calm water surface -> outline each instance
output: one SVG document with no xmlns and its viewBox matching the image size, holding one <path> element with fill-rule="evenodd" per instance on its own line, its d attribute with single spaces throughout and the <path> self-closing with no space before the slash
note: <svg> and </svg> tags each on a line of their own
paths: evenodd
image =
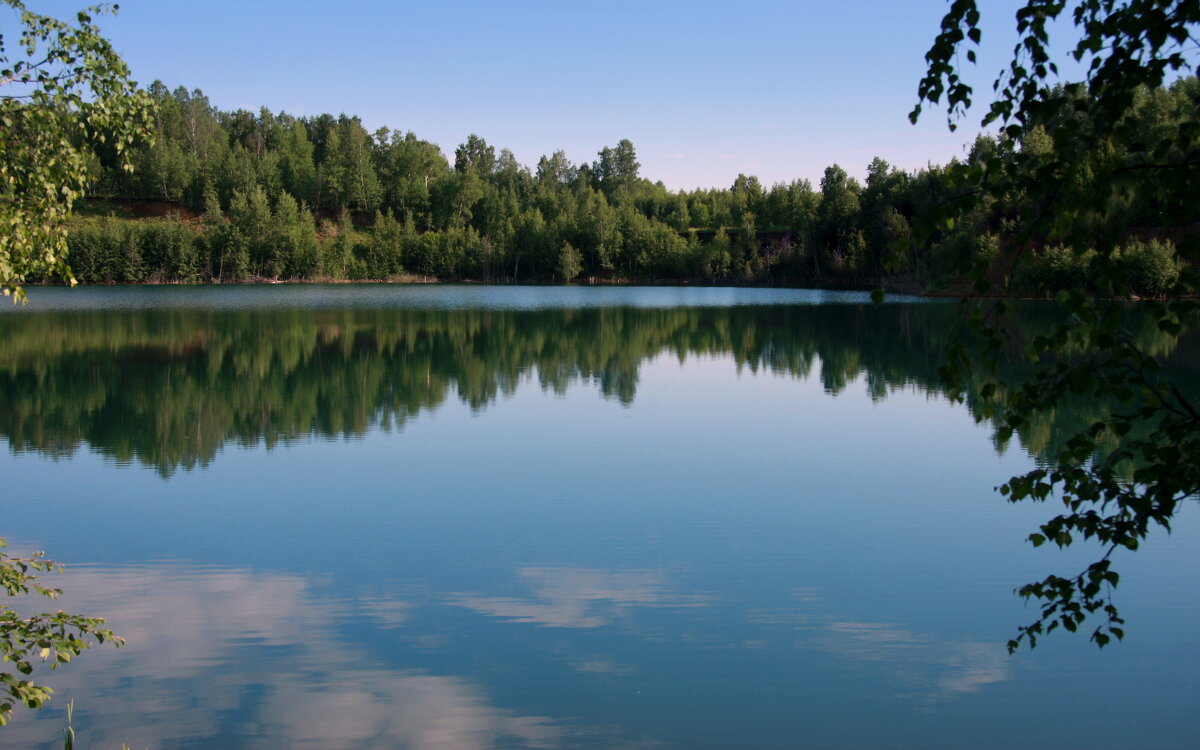
<svg viewBox="0 0 1200 750">
<path fill-rule="evenodd" d="M 1007 505 L 991 488 L 1031 465 L 1088 416 L 1062 413 L 998 447 L 988 426 L 938 394 L 936 369 L 956 306 L 903 299 L 876 309 L 864 295 L 790 290 L 343 286 L 32 290 L 28 308 L 0 312 L 0 425 L 5 521 L 0 533 L 17 549 L 44 549 L 67 564 L 65 608 L 106 618 L 129 646 L 91 651 L 46 679 L 57 695 L 44 711 L 23 713 L 0 733 L 2 747 L 56 747 L 70 699 L 84 747 L 186 748 L 1191 748 L 1199 735 L 1194 571 L 1200 564 L 1193 507 L 1172 534 L 1123 559 L 1119 604 L 1130 618 L 1126 643 L 1099 652 L 1083 638 L 1054 634 L 1034 651 L 1006 656 L 1003 643 L 1035 615 L 1012 594 L 1013 587 L 1051 572 L 1074 573 L 1095 550 L 1032 550 L 1022 540 L 1052 508 Z"/>
</svg>

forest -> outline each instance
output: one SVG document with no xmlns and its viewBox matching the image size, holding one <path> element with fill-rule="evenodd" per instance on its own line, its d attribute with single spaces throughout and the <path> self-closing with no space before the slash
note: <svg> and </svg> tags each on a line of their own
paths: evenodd
<svg viewBox="0 0 1200 750">
<path fill-rule="evenodd" d="M 494 282 L 612 281 L 872 287 L 953 294 L 969 269 L 983 262 L 1017 294 L 1040 295 L 1091 285 L 1088 255 L 1055 245 L 1024 248 L 1020 267 L 1009 267 L 1011 229 L 1039 208 L 1018 191 L 983 202 L 963 221 L 914 233 L 923 216 L 953 198 L 948 164 L 905 173 L 877 157 L 868 164 L 865 184 L 836 164 L 827 167 L 818 187 L 803 179 L 766 187 L 754 176 L 739 175 L 729 188 L 673 192 L 642 175 L 634 144 L 626 140 L 600 150 L 594 163 L 573 164 L 561 150 L 542 157 L 532 169 L 473 133 L 455 148 L 452 165 L 438 145 L 397 129 L 368 132 L 358 117 L 217 110 L 201 92 L 154 83 L 146 89 L 154 103 L 153 138 L 123 153 L 99 151 L 92 159 L 89 200 L 80 203 L 69 227 L 69 262 L 76 280 L 86 283 L 168 283 L 297 280 L 464 280 Z M 1164 191 L 1138 194 L 1093 226 L 1078 228 L 1098 241 L 1119 240 L 1118 259 L 1134 295 L 1163 297 L 1177 281 L 1183 257 L 1195 257 L 1191 201 Z M 1148 137 L 1180 127 L 1200 101 L 1200 83 L 1191 76 L 1162 89 L 1142 90 L 1129 116 Z M 1039 153 L 1051 157 L 1053 143 L 1043 123 L 1018 136 L 979 136 L 964 159 L 968 166 L 1016 156 L 1034 169 Z M 1107 143 L 1085 161 L 1063 190 L 1088 191 L 1090 175 L 1123 164 L 1134 170 L 1147 157 L 1139 143 Z M 1083 118 L 1083 106 L 1060 117 Z"/>
</svg>

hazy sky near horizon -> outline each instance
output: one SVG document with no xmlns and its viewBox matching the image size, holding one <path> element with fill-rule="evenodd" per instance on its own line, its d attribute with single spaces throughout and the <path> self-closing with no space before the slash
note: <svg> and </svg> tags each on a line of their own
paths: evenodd
<svg viewBox="0 0 1200 750">
<path fill-rule="evenodd" d="M 448 155 L 473 132 L 498 149 L 506 147 L 532 169 L 540 156 L 562 148 L 574 163 L 594 161 L 598 150 L 628 137 L 635 145 L 644 176 L 675 189 L 728 187 L 739 173 L 757 175 L 764 184 L 803 178 L 817 185 L 825 167 L 836 162 L 860 178 L 874 155 L 908 171 L 960 155 L 977 132 L 982 105 L 951 134 L 942 111 L 927 111 L 916 127 L 907 121 L 927 52 L 949 3 L 944 0 L 758 1 L 550 2 L 345 0 L 341 2 L 238 0 L 122 0 L 118 16 L 101 18 L 100 26 L 129 64 L 136 80 L 202 90 L 217 108 L 283 111 L 299 116 L 358 114 L 370 130 L 386 125 L 439 144 Z M 992 80 L 1011 54 L 1016 0 L 982 0 L 984 48 L 973 76 L 979 103 L 986 102 Z M 26 0 L 31 10 L 59 17 L 70 15 L 87 0 Z"/>
</svg>

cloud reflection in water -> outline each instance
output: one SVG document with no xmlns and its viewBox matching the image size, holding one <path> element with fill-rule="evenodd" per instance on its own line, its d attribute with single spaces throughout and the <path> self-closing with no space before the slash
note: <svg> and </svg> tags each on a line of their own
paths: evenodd
<svg viewBox="0 0 1200 750">
<path fill-rule="evenodd" d="M 670 591 L 666 574 L 660 571 L 611 571 L 596 569 L 546 566 L 521 568 L 517 573 L 521 581 L 534 590 L 532 598 L 493 597 L 475 594 L 456 594 L 447 599 L 451 603 L 508 621 L 563 628 L 598 628 L 624 617 L 630 607 L 688 607 L 705 606 L 706 598 L 694 595 L 687 596 Z"/>
<path fill-rule="evenodd" d="M 113 629 L 128 639 L 125 648 L 94 650 L 65 669 L 43 676 L 59 697 L 50 704 L 58 711 L 20 712 L 3 737 L 11 746 L 31 747 L 61 734 L 65 700 L 75 701 L 75 726 L 89 747 L 155 747 L 200 741 L 220 745 L 219 739 L 235 737 L 228 745 L 269 748 L 289 739 L 291 748 L 411 748 L 415 750 L 475 750 L 497 746 L 547 748 L 559 746 L 565 729 L 547 717 L 521 715 L 492 705 L 483 688 L 463 678 L 373 667 L 372 654 L 338 639 L 334 625 L 349 605 L 315 596 L 303 576 L 230 570 L 196 570 L 171 565 L 108 569 L 75 567 L 62 580 L 64 609 L 106 617 Z M 377 602 L 376 613 L 394 621 L 406 608 Z"/>
<path fill-rule="evenodd" d="M 987 685 L 1011 679 L 1011 661 L 1001 643 L 967 640 L 954 642 L 929 634 L 922 634 L 887 623 L 848 620 L 817 611 L 783 609 L 750 612 L 750 623 L 772 627 L 783 627 L 803 635 L 794 645 L 803 648 L 814 647 L 856 661 L 877 663 L 882 677 L 905 686 L 903 694 L 926 703 L 940 702 L 959 694 L 976 692 Z M 806 603 L 821 602 L 821 598 L 809 589 L 797 591 L 799 600 Z"/>
<path fill-rule="evenodd" d="M 697 644 L 716 644 L 757 649 L 782 647 L 782 632 L 804 633 L 794 647 L 816 648 L 851 660 L 880 663 L 881 672 L 900 685 L 899 692 L 925 703 L 946 700 L 958 694 L 975 692 L 985 685 L 1010 680 L 1010 663 L 1001 643 L 971 641 L 951 642 L 884 623 L 847 620 L 821 611 L 824 597 L 813 588 L 796 588 L 791 597 L 806 608 L 747 612 L 748 622 L 768 628 L 768 637 L 730 641 L 715 633 L 678 631 L 681 639 Z M 527 598 L 456 594 L 446 601 L 510 623 L 534 624 L 542 627 L 587 629 L 605 627 L 628 615 L 632 607 L 689 608 L 716 605 L 716 597 L 680 593 L 665 572 L 652 570 L 624 571 L 547 566 L 519 568 L 518 579 L 533 591 Z M 633 667 L 613 664 L 602 658 L 576 657 L 568 661 L 571 667 L 582 672 L 633 674 Z"/>
<path fill-rule="evenodd" d="M 32 747 L 60 736 L 66 699 L 76 701 L 76 728 L 89 746 L 152 748 L 186 744 L 210 747 L 273 748 L 284 742 L 296 749 L 405 747 L 415 750 L 483 750 L 494 747 L 553 748 L 618 741 L 625 731 L 600 714 L 553 718 L 537 708 L 523 712 L 498 706 L 489 692 L 504 687 L 395 664 L 397 643 L 417 651 L 450 653 L 461 633 L 439 616 L 440 629 L 430 632 L 415 625 L 430 608 L 466 609 L 495 619 L 479 646 L 513 662 L 505 681 L 529 679 L 518 660 L 541 655 L 578 679 L 578 689 L 627 692 L 642 683 L 668 684 L 679 676 L 662 670 L 661 656 L 628 648 L 636 641 L 651 649 L 680 649 L 706 681 L 744 678 L 711 671 L 706 653 L 715 647 L 797 654 L 814 650 L 836 655 L 842 663 L 869 662 L 878 681 L 892 696 L 929 706 L 1010 678 L 1010 665 L 999 643 L 949 642 L 895 625 L 831 616 L 817 590 L 795 590 L 796 607 L 748 611 L 719 597 L 686 593 L 664 570 L 618 570 L 542 565 L 518 568 L 514 578 L 531 592 L 523 598 L 466 593 L 442 595 L 422 590 L 341 598 L 317 594 L 312 581 L 300 575 L 162 564 L 115 568 L 75 567 L 63 580 L 65 609 L 103 616 L 130 644 L 120 650 L 99 649 L 47 678 L 58 694 L 51 711 L 21 713 L 3 736 L 13 746 Z M 490 641 L 495 629 L 524 625 L 558 629 L 554 636 L 531 640 L 529 654 L 503 654 L 503 638 Z M 655 608 L 661 613 L 650 633 L 631 625 L 634 609 Z M 374 629 L 371 637 L 351 641 L 339 631 L 349 621 Z M 602 627 L 616 640 L 596 641 L 587 635 Z M 725 632 L 731 616 L 743 625 Z M 679 710 L 666 702 L 652 711 Z"/>
</svg>

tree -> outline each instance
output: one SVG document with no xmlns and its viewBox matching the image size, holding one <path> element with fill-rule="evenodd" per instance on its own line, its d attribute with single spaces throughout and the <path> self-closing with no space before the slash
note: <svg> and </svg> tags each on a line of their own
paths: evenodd
<svg viewBox="0 0 1200 750">
<path fill-rule="evenodd" d="M 294 120 L 282 134 L 280 148 L 279 166 L 284 190 L 301 201 L 308 201 L 314 198 L 317 177 L 313 159 L 314 149 L 308 138 L 307 130 L 301 122 Z"/>
<path fill-rule="evenodd" d="M 580 252 L 569 243 L 563 243 L 559 253 L 558 266 L 558 274 L 564 282 L 569 282 L 578 276 L 582 271 L 582 256 Z"/>
<path fill-rule="evenodd" d="M 861 195 L 861 211 L 860 218 L 869 254 L 869 271 L 878 274 L 882 251 L 893 243 L 908 235 L 908 223 L 903 213 L 898 207 L 903 201 L 909 178 L 907 174 L 896 169 L 879 157 L 875 157 L 868 167 L 866 186 Z"/>
<path fill-rule="evenodd" d="M 635 147 L 629 139 L 622 139 L 615 148 L 605 147 L 598 153 L 599 159 L 592 167 L 599 186 L 611 200 L 616 196 L 632 188 L 637 181 L 640 164 L 637 160 Z"/>
<path fill-rule="evenodd" d="M 470 134 L 465 143 L 459 145 L 455 152 L 455 169 L 461 173 L 473 172 L 483 178 L 491 177 L 496 167 L 495 147 L 489 146 L 483 138 L 475 134 Z"/>
<path fill-rule="evenodd" d="M 1049 465 L 1012 478 L 998 489 L 1012 501 L 1060 499 L 1064 510 L 1028 537 L 1035 547 L 1050 541 L 1063 548 L 1081 538 L 1099 543 L 1101 557 L 1076 575 L 1052 575 L 1021 587 L 1017 593 L 1040 604 L 1039 617 L 1008 643 L 1010 651 L 1060 627 L 1073 632 L 1091 615 L 1101 618 L 1090 637 L 1100 647 L 1123 635 L 1123 622 L 1112 596 L 1119 579 L 1111 558 L 1120 549 L 1136 550 L 1154 527 L 1167 529 L 1184 502 L 1200 493 L 1200 404 L 1182 383 L 1175 382 L 1154 352 L 1142 350 L 1122 324 L 1121 309 L 1107 300 L 1135 296 L 1121 264 L 1129 238 L 1101 230 L 1133 199 L 1151 196 L 1162 206 L 1155 231 L 1181 234 L 1184 266 L 1161 301 L 1147 303 L 1161 331 L 1176 339 L 1197 324 L 1196 236 L 1184 228 L 1198 219 L 1194 198 L 1200 185 L 1200 123 L 1193 98 L 1177 128 L 1147 129 L 1131 114 L 1136 104 L 1176 75 L 1195 70 L 1195 33 L 1200 22 L 1200 3 L 1184 0 L 1029 0 L 1015 13 L 1019 39 L 1010 64 L 995 81 L 996 96 L 981 124 L 999 126 L 1001 138 L 1018 143 L 1031 136 L 1041 142 L 1039 148 L 995 150 L 948 169 L 952 197 L 924 219 L 916 237 L 927 240 L 934 226 L 953 224 L 984 202 L 1020 194 L 1027 209 L 1004 238 L 999 259 L 977 259 L 971 272 L 974 294 L 966 306 L 969 333 L 951 349 L 942 375 L 950 393 L 962 398 L 972 368 L 981 368 L 987 379 L 980 391 L 1002 439 L 1074 396 L 1112 397 L 1124 407 L 1072 437 Z M 998 353 L 1018 348 L 1004 296 L 1013 271 L 1039 247 L 1057 244 L 1069 250 L 1098 280 L 1096 290 L 1070 289 L 1058 295 L 1068 321 L 1024 343 L 1024 354 L 1038 365 L 1035 375 L 1021 386 L 1010 386 L 994 376 Z M 956 68 L 962 47 L 971 63 L 982 37 L 976 0 L 954 0 L 929 54 L 912 119 L 915 123 L 925 104 L 946 103 L 951 130 L 971 105 L 973 93 Z M 1084 82 L 1056 86 L 1057 67 L 1050 50 L 1049 27 L 1068 10 L 1079 35 L 1069 56 L 1086 67 Z M 1097 159 L 1116 145 L 1128 155 L 1118 159 Z M 1118 447 L 1107 452 L 1099 448 L 1103 440 L 1120 440 Z"/>
<path fill-rule="evenodd" d="M 857 226 L 860 211 L 859 186 L 856 180 L 848 175 L 839 165 L 835 164 L 826 168 L 821 183 L 821 201 L 819 205 L 819 216 L 822 227 L 824 246 L 838 268 L 851 272 L 856 271 L 858 243 Z"/>
<path fill-rule="evenodd" d="M 344 204 L 362 211 L 374 211 L 378 206 L 382 192 L 371 161 L 371 137 L 363 127 L 357 117 L 341 117 L 339 122 L 341 153 L 330 156 L 341 161 L 340 175 L 343 182 L 340 191 Z"/>
<path fill-rule="evenodd" d="M 548 157 L 543 155 L 539 160 L 536 171 L 537 181 L 541 184 L 556 188 L 567 185 L 577 176 L 577 170 L 567 157 L 564 151 L 558 150 Z"/>
<path fill-rule="evenodd" d="M 93 22 L 93 16 L 104 12 L 105 8 L 91 8 L 77 13 L 74 24 L 32 13 L 18 0 L 0 0 L 1 4 L 20 16 L 21 35 L 14 51 L 5 46 L 8 39 L 0 38 L 0 227 L 0 290 L 23 301 L 22 283 L 29 279 L 54 276 L 74 283 L 67 261 L 64 223 L 76 199 L 83 195 L 90 176 L 89 158 L 95 145 L 106 144 L 120 155 L 150 128 L 150 98 L 129 79 L 129 70 Z"/>
</svg>

